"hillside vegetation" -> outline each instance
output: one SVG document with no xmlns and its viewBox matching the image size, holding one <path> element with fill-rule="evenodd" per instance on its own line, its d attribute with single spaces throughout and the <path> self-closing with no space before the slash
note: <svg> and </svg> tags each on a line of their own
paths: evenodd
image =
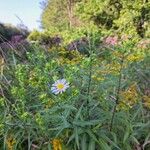
<svg viewBox="0 0 150 150">
<path fill-rule="evenodd" d="M 5 150 L 150 150 L 150 144 L 150 69 L 150 2 L 141 0 L 132 1 L 128 0 L 48 0 L 41 2 L 43 11 L 41 18 L 42 31 L 33 30 L 29 35 L 22 38 L 19 33 L 13 38 L 8 38 L 6 42 L 1 42 L 0 52 L 1 58 L 0 67 L 1 71 L 0 82 L 0 149 Z"/>
</svg>

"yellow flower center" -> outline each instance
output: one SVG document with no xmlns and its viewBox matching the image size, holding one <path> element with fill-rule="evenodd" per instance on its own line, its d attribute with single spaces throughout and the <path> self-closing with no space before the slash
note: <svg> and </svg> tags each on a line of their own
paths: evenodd
<svg viewBox="0 0 150 150">
<path fill-rule="evenodd" d="M 64 84 L 60 83 L 58 85 L 57 83 L 57 88 L 58 90 L 62 90 L 64 88 Z"/>
</svg>

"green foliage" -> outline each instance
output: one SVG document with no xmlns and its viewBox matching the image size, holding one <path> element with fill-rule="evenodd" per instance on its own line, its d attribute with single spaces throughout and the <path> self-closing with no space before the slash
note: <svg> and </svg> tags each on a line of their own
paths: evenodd
<svg viewBox="0 0 150 150">
<path fill-rule="evenodd" d="M 149 39 L 144 37 L 149 37 L 149 2 L 139 0 L 134 3 L 128 0 L 104 0 L 106 1 L 98 0 L 47 0 L 43 8 L 42 23 L 44 30 L 41 32 L 35 30 L 28 37 L 29 41 L 33 41 L 26 47 L 22 46 L 23 54 L 19 53 L 16 48 L 7 48 L 7 52 L 1 49 L 2 55 L 0 65 L 1 72 L 0 81 L 0 149 L 17 150 L 27 150 L 38 149 L 45 150 L 49 149 L 58 150 L 136 150 L 141 149 L 149 150 L 150 132 L 150 115 L 149 66 L 150 52 L 149 54 L 150 43 Z M 64 79 L 69 83 L 69 87 L 57 95 L 52 87 L 60 88 L 58 84 L 60 79 Z M 6 34 L 2 28 L 1 33 Z"/>
<path fill-rule="evenodd" d="M 49 29 L 55 27 L 59 30 L 68 29 L 68 27 L 83 27 L 88 26 L 90 25 L 99 27 L 102 32 L 106 32 L 108 31 L 113 32 L 124 33 L 129 34 L 133 36 L 148 37 L 149 35 L 149 27 L 150 21 L 149 23 L 150 18 L 149 13 L 150 15 L 150 3 L 146 0 L 145 1 L 141 0 L 140 0 L 133 2 L 129 0 L 128 1 L 124 0 L 107 0 L 103 1 L 91 0 L 87 1 L 83 0 L 75 1 L 69 0 L 61 1 L 57 2 L 57 0 L 53 0 L 51 1 L 47 1 L 47 5 L 46 6 L 43 10 L 42 18 L 41 22 L 42 22 L 44 28 Z"/>
<path fill-rule="evenodd" d="M 51 27 L 56 27 L 60 29 L 64 28 L 62 27 L 67 27 L 68 25 L 68 18 L 66 12 L 66 8 L 65 1 L 63 0 L 54 0 L 52 1 L 48 0 L 45 8 L 44 9 L 42 16 L 42 23 L 43 27 L 47 29 Z"/>
<path fill-rule="evenodd" d="M 51 29 L 56 28 L 60 31 L 65 30 L 63 29 L 68 29 L 73 27 L 80 26 L 80 22 L 76 16 L 75 13 L 74 8 L 75 10 L 76 3 L 80 2 L 82 0 L 46 0 L 44 3 L 43 12 L 41 18 L 42 25 L 44 29 Z"/>
<path fill-rule="evenodd" d="M 107 0 L 103 1 L 89 0 L 91 1 L 84 2 L 84 1 L 78 4 L 77 8 L 77 12 L 80 18 L 88 23 L 90 21 L 91 21 L 96 25 L 103 29 L 116 31 L 121 33 L 122 32 L 132 35 L 139 35 L 140 37 L 144 37 L 148 27 L 150 23 L 149 20 L 149 11 L 150 3 L 147 1 L 138 0 L 136 2 L 120 0 L 112 0 L 114 1 Z"/>
<path fill-rule="evenodd" d="M 39 41 L 40 39 L 40 35 L 41 35 L 39 31 L 35 30 L 34 30 L 29 34 L 28 39 L 31 41 Z"/>
<path fill-rule="evenodd" d="M 32 51 L 26 52 L 26 61 L 22 62 L 14 56 L 10 62 L 5 63 L 1 78 L 1 87 L 2 97 L 0 100 L 1 113 L 0 136 L 1 149 L 9 148 L 18 149 L 33 149 L 33 147 L 37 147 L 42 150 L 50 148 L 73 149 L 87 149 L 92 150 L 97 149 L 108 150 L 114 149 L 121 150 L 132 149 L 140 145 L 149 148 L 147 142 L 149 139 L 149 108 L 148 101 L 143 101 L 146 95 L 145 90 L 149 87 L 144 83 L 148 81 L 149 73 L 143 68 L 147 65 L 149 58 L 148 49 L 140 49 L 137 53 L 137 43 L 129 40 L 125 41 L 120 45 L 101 47 L 97 47 L 93 41 L 96 40 L 89 34 L 91 41 L 88 46 L 89 57 L 74 52 L 74 56 L 71 60 L 67 58 L 68 51 L 66 51 L 60 47 L 54 47 L 49 52 L 38 46 L 33 46 Z M 70 87 L 66 91 L 61 94 L 56 95 L 51 92 L 51 86 L 56 80 L 64 78 L 70 83 Z"/>
</svg>

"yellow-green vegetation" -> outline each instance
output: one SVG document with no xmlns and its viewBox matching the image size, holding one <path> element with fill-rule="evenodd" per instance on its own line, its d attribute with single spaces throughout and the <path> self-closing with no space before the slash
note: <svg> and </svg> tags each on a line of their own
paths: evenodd
<svg viewBox="0 0 150 150">
<path fill-rule="evenodd" d="M 18 41 L 20 48 L 11 45 L 0 48 L 0 80 L 0 150 L 150 150 L 150 86 L 150 49 L 149 30 L 149 14 L 150 3 L 146 0 L 138 0 L 133 2 L 129 0 L 48 0 L 43 5 L 43 13 L 41 17 L 41 23 L 44 29 L 40 32 L 35 30 L 28 37 L 27 42 L 23 45 Z"/>
<path fill-rule="evenodd" d="M 50 48 L 42 48 L 37 44 L 32 44 L 25 54 L 25 60 L 23 60 L 14 52 L 8 60 L 3 62 L 1 73 L 1 96 L 0 103 L 1 111 L 0 118 L 1 120 L 0 125 L 1 149 L 15 150 L 38 149 L 44 150 L 48 149 L 59 150 L 81 149 L 82 150 L 86 149 L 96 150 L 100 149 L 104 150 L 115 149 L 119 150 L 134 149 L 135 147 L 142 146 L 148 149 L 149 145 L 148 146 L 150 124 L 149 119 L 150 115 L 149 92 L 149 73 L 148 69 L 149 57 L 149 45 L 141 48 L 138 40 L 123 40 L 118 36 L 117 40 L 112 37 L 107 38 L 99 36 L 99 45 L 95 37 L 88 35 L 86 49 L 88 53 L 86 54 L 81 53 L 77 50 L 66 50 L 64 44 L 54 46 Z"/>
</svg>

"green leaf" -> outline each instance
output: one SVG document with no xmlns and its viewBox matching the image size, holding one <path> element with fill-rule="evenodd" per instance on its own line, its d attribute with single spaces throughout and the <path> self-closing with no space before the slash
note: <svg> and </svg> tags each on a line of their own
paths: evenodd
<svg viewBox="0 0 150 150">
<path fill-rule="evenodd" d="M 78 128 L 76 126 L 74 130 L 75 130 L 75 140 L 78 148 L 79 150 L 79 137 Z"/>
<path fill-rule="evenodd" d="M 119 150 L 121 150 L 116 143 L 118 142 L 116 142 L 118 140 L 114 140 L 116 141 L 114 143 L 111 139 L 104 134 L 101 134 L 101 137 L 109 143 Z M 115 136 L 115 138 L 116 138 L 116 137 Z"/>
<path fill-rule="evenodd" d="M 75 120 L 78 120 L 79 116 L 80 117 L 82 109 L 84 104 L 82 104 L 80 108 L 79 109 L 79 110 L 76 115 L 75 118 Z"/>
<path fill-rule="evenodd" d="M 76 133 L 75 132 L 75 128 L 74 131 L 72 135 L 70 137 L 67 143 L 67 146 L 74 138 L 75 140 Z M 80 128 L 78 128 L 78 134 L 80 135 L 85 132 Z"/>
<path fill-rule="evenodd" d="M 110 146 L 102 139 L 100 139 L 99 142 L 99 144 L 102 150 L 112 150 Z"/>
<path fill-rule="evenodd" d="M 72 124 L 83 127 L 88 126 L 95 125 L 99 124 L 100 120 L 95 120 L 83 121 L 77 120 L 72 122 L 74 123 Z"/>
<path fill-rule="evenodd" d="M 128 139 L 130 135 L 129 130 L 126 130 L 124 135 L 123 142 L 124 143 L 125 143 L 127 139 Z"/>
<path fill-rule="evenodd" d="M 95 140 L 94 140 L 91 138 L 89 143 L 88 150 L 95 150 Z"/>
<path fill-rule="evenodd" d="M 84 133 L 81 139 L 81 150 L 87 150 L 87 134 Z"/>
<path fill-rule="evenodd" d="M 99 142 L 93 132 L 89 129 L 86 131 L 90 137 L 94 140 L 96 140 L 94 141 L 98 143 Z"/>
<path fill-rule="evenodd" d="M 52 150 L 52 147 L 50 143 L 48 145 L 48 150 Z"/>
</svg>

